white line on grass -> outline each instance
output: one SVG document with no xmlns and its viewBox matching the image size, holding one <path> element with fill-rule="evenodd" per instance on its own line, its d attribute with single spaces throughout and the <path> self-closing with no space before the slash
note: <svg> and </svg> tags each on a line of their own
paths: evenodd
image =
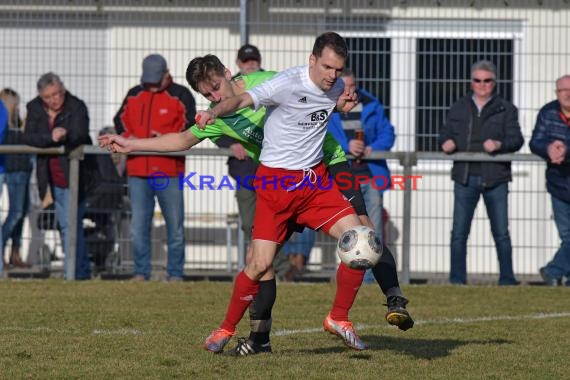
<svg viewBox="0 0 570 380">
<path fill-rule="evenodd" d="M 143 333 L 142 331 L 135 329 L 129 329 L 107 330 L 98 329 L 94 330 L 93 330 L 92 334 L 95 335 L 142 335 Z"/>
<path fill-rule="evenodd" d="M 546 319 L 566 317 L 570 317 L 570 312 L 560 312 L 558 313 L 543 313 L 514 316 L 495 316 L 489 317 L 467 318 L 438 319 L 436 320 L 419 320 L 415 321 L 415 326 L 420 325 L 445 324 L 463 324 L 484 322 L 510 320 L 525 320 Z M 301 334 L 306 334 L 320 332 L 324 329 L 320 328 L 308 328 L 306 329 L 282 330 L 275 330 L 274 335 L 279 336 L 283 336 Z M 393 327 L 387 324 L 377 325 L 357 324 L 355 329 L 360 330 L 376 328 L 386 328 Z"/>
<path fill-rule="evenodd" d="M 557 313 L 543 313 L 514 316 L 498 316 L 470 318 L 459 318 L 428 320 L 419 320 L 415 321 L 415 326 L 420 325 L 455 324 L 462 324 L 486 322 L 510 320 L 534 320 L 570 317 L 570 312 L 561 312 Z M 82 334 L 80 330 L 74 330 L 54 329 L 42 326 L 29 328 L 14 326 L 2 326 L 0 331 L 16 332 L 39 333 L 52 333 L 78 335 Z M 94 335 L 98 335 L 121 336 L 149 334 L 148 330 L 146 333 L 141 330 L 132 328 L 124 328 L 115 330 L 101 329 L 96 329 L 91 332 Z M 304 329 L 294 329 L 276 330 L 273 335 L 280 336 L 284 336 L 300 334 L 307 334 L 321 332 L 323 328 L 308 328 Z M 359 330 L 378 328 L 389 328 L 393 326 L 386 324 L 376 325 L 358 324 L 355 326 Z"/>
</svg>

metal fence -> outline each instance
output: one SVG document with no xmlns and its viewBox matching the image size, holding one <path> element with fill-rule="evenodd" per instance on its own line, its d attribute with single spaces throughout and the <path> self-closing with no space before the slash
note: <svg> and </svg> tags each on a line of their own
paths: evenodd
<svg viewBox="0 0 570 380">
<path fill-rule="evenodd" d="M 70 91 L 85 101 L 90 111 L 92 137 L 104 126 L 110 125 L 128 89 L 139 82 L 142 58 L 150 53 L 164 54 L 176 82 L 183 84 L 186 65 L 195 56 L 214 53 L 234 72 L 237 48 L 245 42 L 253 43 L 261 49 L 264 69 L 279 70 L 306 62 L 315 36 L 332 29 L 346 38 L 350 48 L 349 66 L 355 71 L 359 84 L 382 100 L 398 137 L 389 164 L 394 174 L 421 174 L 420 190 L 409 193 L 395 189 L 386 194 L 385 204 L 390 214 L 389 233 L 402 273 L 443 273 L 447 272 L 452 190 L 449 176 L 450 162 L 430 155 L 437 150 L 435 139 L 449 106 L 468 90 L 470 63 L 481 58 L 492 59 L 499 66 L 498 84 L 499 92 L 518 107 L 523 136 L 529 140 L 538 108 L 554 98 L 554 80 L 567 72 L 570 47 L 570 3 L 565 0 L 351 0 L 240 0 L 173 0 L 166 2 L 146 0 L 1 0 L 0 8 L 0 87 L 10 87 L 19 92 L 24 103 L 36 96 L 35 83 L 41 74 L 51 70 L 58 73 Z M 514 157 L 514 181 L 511 186 L 510 204 L 516 273 L 533 273 L 556 249 L 558 239 L 551 217 L 549 199 L 544 190 L 543 165 L 533 161 L 519 161 L 523 155 Z M 187 268 L 234 268 L 237 262 L 236 205 L 230 190 L 185 192 L 188 249 Z M 484 211 L 479 207 L 469 242 L 469 269 L 474 273 L 496 273 L 494 249 Z M 224 156 L 192 155 L 187 158 L 187 169 L 219 177 L 227 173 Z M 313 265 L 329 269 L 336 261 L 330 241 L 319 236 L 318 249 L 313 251 Z M 164 228 L 157 212 L 155 255 L 158 264 L 165 254 L 160 235 Z M 47 246 L 58 255 L 57 234 L 49 233 Z M 129 259 L 126 255 L 115 268 L 120 271 L 127 267 Z M 194 93 L 199 109 L 207 106 L 206 100 Z M 120 242 L 121 252 L 128 252 L 129 242 L 125 239 Z M 402 165 L 399 157 L 416 162 L 416 166 Z M 208 141 L 201 147 L 214 148 Z M 2 210 L 6 212 L 5 191 Z M 230 262 L 225 254 L 232 251 Z M 228 235 L 232 242 L 227 249 Z M 521 152 L 528 153 L 526 145 Z"/>
<path fill-rule="evenodd" d="M 557 232 L 552 219 L 549 197 L 544 189 L 544 164 L 539 157 L 529 154 L 513 154 L 491 157 L 485 154 L 459 153 L 452 155 L 424 152 L 383 152 L 374 154 L 369 158 L 387 158 L 398 183 L 384 195 L 390 218 L 388 225 L 387 244 L 395 254 L 403 284 L 415 278 L 432 278 L 447 274 L 449 262 L 449 250 L 453 197 L 452 182 L 449 177 L 451 161 L 512 161 L 514 179 L 510 186 L 509 209 L 510 225 L 513 247 L 513 261 L 516 275 L 536 275 L 539 267 L 551 257 L 558 245 Z M 243 266 L 245 243 L 239 232 L 239 221 L 236 213 L 225 213 L 221 207 L 211 205 L 233 204 L 233 192 L 226 186 L 219 188 L 221 173 L 211 185 L 202 185 L 197 178 L 203 173 L 212 174 L 205 166 L 204 171 L 196 170 L 190 186 L 183 186 L 185 197 L 186 271 L 211 270 L 234 272 Z M 112 215 L 108 222 L 113 224 L 113 234 L 101 240 L 87 240 L 92 250 L 99 248 L 95 244 L 105 244 L 107 251 L 103 270 L 108 273 L 127 273 L 133 268 L 128 229 L 130 212 L 126 201 L 120 209 L 105 207 L 90 212 Z M 494 243 L 482 201 L 476 211 L 468 246 L 468 269 L 472 276 L 489 276 L 498 273 Z M 324 272 L 334 273 L 338 260 L 335 251 L 335 241 L 320 234 L 311 256 L 309 267 Z M 161 215 L 157 212 L 153 234 L 153 262 L 157 270 L 165 265 L 166 236 Z M 188 152 L 174 153 L 169 155 L 187 155 L 187 165 L 195 168 L 194 162 L 211 163 L 224 160 L 228 152 L 224 150 L 195 148 Z M 77 184 L 79 161 L 86 154 L 109 154 L 96 147 L 86 145 L 70 154 L 71 165 L 70 184 Z M 20 146 L 0 146 L 0 153 L 29 152 L 48 154 L 64 153 L 56 149 L 43 150 Z M 70 222 L 76 218 L 76 202 L 77 186 L 71 188 Z M 38 256 L 38 265 L 47 265 L 41 246 L 34 244 L 36 251 L 29 251 L 27 256 Z M 191 212 L 197 202 L 208 205 L 209 212 Z M 74 241 L 76 235 L 70 229 L 70 242 Z M 66 278 L 73 278 L 74 272 L 70 268 Z M 73 263 L 74 251 L 70 250 L 69 255 Z M 90 221 L 86 220 L 83 225 L 88 229 Z"/>
</svg>

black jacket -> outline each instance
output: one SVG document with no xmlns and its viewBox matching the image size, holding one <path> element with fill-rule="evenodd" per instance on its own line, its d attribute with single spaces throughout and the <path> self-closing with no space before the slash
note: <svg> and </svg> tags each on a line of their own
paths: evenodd
<svg viewBox="0 0 570 380">
<path fill-rule="evenodd" d="M 66 151 L 70 151 L 83 144 L 91 145 L 92 141 L 89 135 L 89 119 L 87 107 L 83 101 L 67 92 L 63 108 L 56 118 L 54 126 L 67 129 L 66 139 L 61 142 L 53 142 L 49 125 L 49 117 L 39 96 L 35 98 L 27 104 L 27 111 L 26 126 L 24 136 L 24 142 L 28 145 L 41 148 L 64 146 Z M 51 183 L 49 168 L 49 155 L 37 155 L 37 174 L 39 194 L 43 200 Z M 87 191 L 90 184 L 90 177 L 89 172 L 94 165 L 94 158 L 87 155 L 80 165 L 80 173 L 79 194 L 82 198 Z M 66 178 L 69 184 L 69 159 L 64 155 L 60 155 L 59 159 Z"/>
<path fill-rule="evenodd" d="M 519 150 L 524 143 L 518 119 L 518 110 L 513 104 L 495 95 L 483 108 L 480 114 L 472 98 L 472 94 L 468 94 L 453 105 L 449 111 L 445 125 L 440 129 L 439 138 L 439 146 L 449 139 L 454 140 L 456 147 L 456 152 L 484 152 L 483 147 L 479 149 L 470 149 L 472 128 L 475 123 L 480 123 L 481 131 L 481 142 L 490 139 L 501 141 L 502 145 L 496 153 L 513 153 Z M 512 180 L 510 162 L 480 162 L 483 187 L 490 187 Z M 452 170 L 452 179 L 462 184 L 467 184 L 469 171 L 469 162 L 455 161 Z"/>
<path fill-rule="evenodd" d="M 6 155 L 5 168 L 5 172 L 31 172 L 33 169 L 32 156 L 27 154 L 12 154 Z M 24 133 L 21 128 L 9 128 L 7 132 L 6 137 L 4 143 L 6 145 L 18 145 L 25 144 L 23 135 Z"/>
</svg>

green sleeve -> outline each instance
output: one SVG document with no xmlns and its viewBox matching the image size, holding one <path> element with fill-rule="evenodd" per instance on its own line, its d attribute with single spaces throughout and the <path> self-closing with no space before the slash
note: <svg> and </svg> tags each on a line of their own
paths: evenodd
<svg viewBox="0 0 570 380">
<path fill-rule="evenodd" d="M 190 128 L 190 132 L 197 138 L 201 140 L 208 138 L 214 142 L 224 135 L 233 138 L 242 144 L 247 153 L 254 161 L 259 162 L 259 158 L 261 149 L 261 142 L 263 138 L 262 133 L 259 137 L 259 133 L 254 133 L 254 126 L 247 128 L 245 134 L 240 128 L 238 133 L 228 126 L 227 121 L 228 123 L 228 118 L 218 118 L 213 124 L 208 124 L 203 130 L 194 125 Z M 246 118 L 240 117 L 237 121 L 242 121 L 244 125 L 250 125 Z M 229 118 L 232 121 L 237 117 L 234 115 Z M 237 122 L 233 124 L 237 126 Z"/>
<path fill-rule="evenodd" d="M 325 136 L 323 147 L 323 154 L 324 152 L 323 160 L 326 166 L 330 166 L 338 163 L 347 161 L 345 154 L 341 146 L 331 134 L 328 131 Z"/>
</svg>

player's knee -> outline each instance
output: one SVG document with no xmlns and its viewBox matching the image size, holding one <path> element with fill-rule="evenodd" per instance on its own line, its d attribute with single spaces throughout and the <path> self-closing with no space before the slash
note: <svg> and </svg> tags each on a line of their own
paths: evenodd
<svg viewBox="0 0 570 380">
<path fill-rule="evenodd" d="M 257 277 L 261 278 L 271 267 L 271 263 L 266 262 L 265 260 L 261 260 L 253 258 L 250 262 L 249 265 L 250 269 L 256 276 Z"/>
<path fill-rule="evenodd" d="M 265 273 L 270 269 L 271 265 L 272 264 L 261 260 L 259 261 L 255 261 L 255 265 L 257 269 L 260 273 Z"/>
</svg>

